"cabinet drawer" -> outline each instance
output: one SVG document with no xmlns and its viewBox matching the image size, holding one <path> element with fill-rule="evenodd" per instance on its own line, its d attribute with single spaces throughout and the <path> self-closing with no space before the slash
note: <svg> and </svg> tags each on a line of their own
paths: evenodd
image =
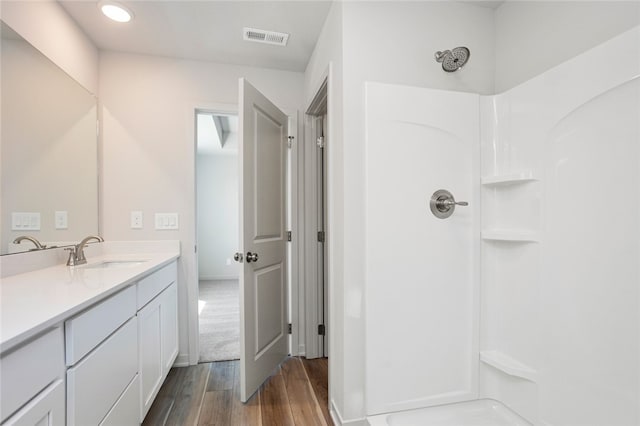
<svg viewBox="0 0 640 426">
<path fill-rule="evenodd" d="M 65 395 L 65 389 L 63 380 L 58 379 L 38 395 L 22 409 L 4 423 L 3 426 L 32 426 L 36 425 L 57 426 L 65 426 L 65 405 L 64 401 Z"/>
<path fill-rule="evenodd" d="M 125 289 L 65 322 L 66 358 L 66 365 L 71 366 L 75 364 L 136 313 L 136 294 L 135 286 L 131 286 Z"/>
<path fill-rule="evenodd" d="M 139 394 L 140 388 L 139 375 L 136 375 L 127 388 L 109 412 L 105 418 L 100 424 L 100 426 L 135 426 L 139 425 L 139 404 L 140 398 Z"/>
<path fill-rule="evenodd" d="M 0 357 L 0 423 L 57 379 L 64 377 L 64 358 L 63 333 L 61 327 L 57 327 L 27 344 Z"/>
<path fill-rule="evenodd" d="M 139 281 L 137 285 L 137 309 L 139 310 L 177 279 L 177 262 L 174 261 L 168 265 L 146 277 Z"/>
<path fill-rule="evenodd" d="M 99 424 L 123 393 L 137 372 L 137 318 L 133 317 L 115 333 L 74 367 L 67 370 L 67 424 L 71 426 L 76 425 L 82 426 Z"/>
</svg>

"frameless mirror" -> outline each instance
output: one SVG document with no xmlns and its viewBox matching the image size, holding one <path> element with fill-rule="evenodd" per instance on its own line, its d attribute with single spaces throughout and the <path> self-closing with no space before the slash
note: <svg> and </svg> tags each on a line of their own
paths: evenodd
<svg viewBox="0 0 640 426">
<path fill-rule="evenodd" d="M 19 236 L 27 236 L 36 239 L 48 248 L 76 243 L 85 236 L 98 233 L 98 193 L 97 110 L 95 97 L 4 23 L 0 21 L 1 26 L 0 75 L 0 114 L 1 118 L 0 135 L 0 255 L 36 249 L 36 244 L 28 239 L 13 243 Z"/>
</svg>

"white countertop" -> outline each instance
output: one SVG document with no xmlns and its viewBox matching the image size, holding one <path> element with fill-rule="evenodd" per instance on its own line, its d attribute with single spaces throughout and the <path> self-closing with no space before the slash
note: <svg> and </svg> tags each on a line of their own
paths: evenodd
<svg viewBox="0 0 640 426">
<path fill-rule="evenodd" d="M 116 292 L 134 283 L 140 278 L 179 258 L 179 251 L 126 254 L 105 254 L 89 257 L 86 265 L 68 267 L 63 264 L 3 278 L 0 282 L 0 352 L 6 351 L 34 336 L 56 325 L 60 325 L 68 318 Z M 87 268 L 87 266 L 107 261 L 120 261 L 122 260 L 144 260 L 144 263 L 137 265 L 125 265 L 113 268 Z"/>
</svg>

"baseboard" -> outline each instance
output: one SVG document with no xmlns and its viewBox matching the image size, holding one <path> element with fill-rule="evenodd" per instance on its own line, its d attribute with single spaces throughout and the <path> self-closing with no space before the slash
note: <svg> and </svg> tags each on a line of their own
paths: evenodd
<svg viewBox="0 0 640 426">
<path fill-rule="evenodd" d="M 365 418 L 348 420 L 344 420 L 340 414 L 332 399 L 329 407 L 330 415 L 333 421 L 336 426 L 369 426 L 369 424 Z"/>
<path fill-rule="evenodd" d="M 189 362 L 189 355 L 187 354 L 179 354 L 176 358 L 175 363 L 174 361 L 173 367 L 186 367 L 190 365 Z"/>
<path fill-rule="evenodd" d="M 200 276 L 198 277 L 199 281 L 208 281 L 237 280 L 239 279 L 239 276 L 235 275 L 237 276 Z"/>
</svg>

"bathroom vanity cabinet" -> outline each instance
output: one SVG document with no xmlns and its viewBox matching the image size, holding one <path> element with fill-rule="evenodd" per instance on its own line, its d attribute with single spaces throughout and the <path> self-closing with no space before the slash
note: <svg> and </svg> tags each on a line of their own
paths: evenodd
<svg viewBox="0 0 640 426">
<path fill-rule="evenodd" d="M 0 360 L 1 408 L 1 425 L 106 425 L 123 426 L 140 424 L 151 405 L 178 354 L 177 301 L 177 261 L 173 261 L 140 278 L 57 324 L 53 328 L 2 354 Z"/>
<path fill-rule="evenodd" d="M 65 424 L 65 375 L 63 327 L 56 327 L 26 344 L 8 353 L 3 354 L 0 360 L 0 424 L 5 425 L 38 425 L 42 424 L 56 426 Z"/>
</svg>

